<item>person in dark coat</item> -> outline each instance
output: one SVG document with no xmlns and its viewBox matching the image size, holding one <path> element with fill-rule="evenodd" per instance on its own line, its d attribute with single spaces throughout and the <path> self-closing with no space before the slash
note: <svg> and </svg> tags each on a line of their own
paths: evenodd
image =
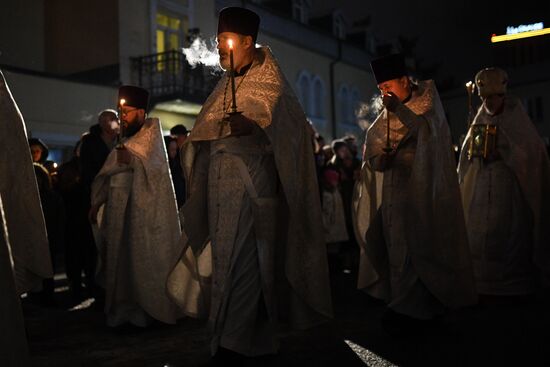
<svg viewBox="0 0 550 367">
<path fill-rule="evenodd" d="M 189 133 L 186 127 L 182 124 L 178 124 L 170 129 L 170 133 L 174 140 L 176 144 L 176 154 L 174 158 L 170 161 L 170 168 L 178 205 L 178 209 L 182 207 L 185 202 L 186 196 L 186 191 L 185 180 L 183 175 L 183 171 L 180 162 L 180 150 L 186 140 Z M 170 152 L 167 144 L 167 148 L 170 158 Z"/>
<path fill-rule="evenodd" d="M 57 181 L 57 163 L 51 160 L 47 159 L 49 155 L 49 148 L 41 139 L 37 138 L 29 138 L 28 141 L 32 159 L 34 163 L 38 163 L 48 171 L 52 184 L 55 188 Z"/>
<path fill-rule="evenodd" d="M 349 239 L 345 242 L 341 248 L 342 266 L 344 273 L 348 274 L 356 270 L 359 250 L 354 234 L 352 212 L 352 200 L 354 187 L 360 164 L 359 160 L 355 157 L 348 143 L 343 139 L 337 139 L 332 142 L 331 147 L 334 155 L 327 164 L 328 167 L 337 171 L 340 175 L 339 189 L 341 194 L 343 205 L 346 226 Z"/>
<path fill-rule="evenodd" d="M 56 263 L 57 254 L 63 250 L 65 237 L 64 232 L 66 216 L 61 196 L 53 190 L 51 178 L 47 169 L 38 163 L 34 163 L 35 174 L 40 195 L 40 199 L 46 226 L 52 265 L 55 273 L 57 262 Z M 40 300 L 43 305 L 47 306 L 51 306 L 55 305 L 54 296 L 54 279 L 50 278 L 43 281 L 43 289 L 40 293 Z"/>
<path fill-rule="evenodd" d="M 76 257 L 70 257 L 71 264 L 68 267 L 71 274 L 67 277 L 72 277 L 71 284 L 73 284 L 77 293 L 79 288 L 81 270 L 85 271 L 85 285 L 90 296 L 95 295 L 96 288 L 95 283 L 95 273 L 97 253 L 92 230 L 88 218 L 88 214 L 91 204 L 91 186 L 94 179 L 97 174 L 101 169 L 107 157 L 116 144 L 119 128 L 119 121 L 116 111 L 109 109 L 101 111 L 98 117 L 98 123 L 90 127 L 89 132 L 83 135 L 81 139 L 80 152 L 80 175 L 82 195 L 81 207 L 79 208 L 78 221 L 80 247 L 80 251 L 72 254 Z M 72 263 L 73 258 L 75 262 Z"/>
<path fill-rule="evenodd" d="M 60 166 L 57 175 L 57 190 L 62 196 L 67 217 L 65 229 L 65 269 L 69 283 L 71 293 L 74 299 L 79 300 L 82 294 L 82 289 L 81 274 L 83 270 L 88 275 L 89 265 L 84 261 L 91 256 L 84 253 L 90 250 L 90 246 L 83 246 L 89 242 L 87 225 L 89 225 L 83 213 L 86 211 L 85 194 L 81 178 L 80 155 L 80 149 L 81 141 L 79 140 L 76 145 L 73 152 L 73 157 L 68 161 Z"/>
<path fill-rule="evenodd" d="M 102 167 L 108 155 L 116 144 L 117 140 L 119 125 L 118 116 L 115 110 L 108 109 L 101 112 L 98 117 L 98 123 L 90 127 L 89 132 L 82 137 L 82 143 L 80 153 L 82 176 L 82 180 L 85 186 L 89 188 L 95 177 Z"/>
<path fill-rule="evenodd" d="M 43 165 L 46 161 L 49 154 L 49 150 L 45 143 L 41 139 L 37 138 L 29 138 L 28 140 L 32 158 L 34 162 L 39 163 Z"/>
<path fill-rule="evenodd" d="M 178 152 L 177 139 L 172 136 L 164 136 L 164 141 L 167 152 L 168 160 L 169 165 L 175 192 L 178 206 L 178 210 L 183 204 L 185 200 L 185 194 L 184 185 L 182 186 L 179 181 L 183 181 L 181 165 L 180 165 Z"/>
</svg>

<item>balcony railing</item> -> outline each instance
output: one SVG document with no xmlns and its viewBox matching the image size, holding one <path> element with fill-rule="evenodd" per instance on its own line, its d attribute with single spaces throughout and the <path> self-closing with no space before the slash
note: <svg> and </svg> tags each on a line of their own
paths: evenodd
<svg viewBox="0 0 550 367">
<path fill-rule="evenodd" d="M 194 68 L 190 66 L 183 53 L 174 50 L 140 57 L 132 58 L 132 78 L 140 86 L 150 91 L 152 104 L 169 100 L 180 99 L 201 104 L 204 102 L 217 83 L 219 76 L 214 75 L 211 69 L 204 67 L 200 64 Z"/>
</svg>

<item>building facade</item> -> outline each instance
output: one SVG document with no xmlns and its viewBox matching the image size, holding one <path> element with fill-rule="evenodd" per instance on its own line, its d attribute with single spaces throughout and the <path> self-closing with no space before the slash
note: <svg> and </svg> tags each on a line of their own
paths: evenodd
<svg viewBox="0 0 550 367">
<path fill-rule="evenodd" d="M 54 160 L 61 161 L 79 138 L 96 120 L 100 110 L 116 107 L 117 87 L 122 84 L 140 85 L 148 89 L 152 96 L 151 116 L 160 118 L 166 130 L 179 122 L 191 128 L 203 102 L 220 76 L 205 66 L 190 66 L 182 51 L 197 37 L 202 37 L 213 51 L 219 10 L 226 6 L 246 6 L 257 12 L 262 19 L 258 43 L 271 47 L 286 77 L 298 96 L 307 115 L 319 133 L 329 140 L 351 132 L 360 138 L 362 130 L 357 123 L 359 107 L 376 93 L 375 84 L 370 71 L 368 53 L 363 49 L 346 41 L 346 21 L 337 9 L 317 9 L 311 0 L 255 1 L 187 0 L 98 0 L 91 2 L 76 2 L 69 0 L 6 0 L 0 15 L 0 64 L 25 119 L 30 136 L 41 138 L 51 147 Z"/>
</svg>

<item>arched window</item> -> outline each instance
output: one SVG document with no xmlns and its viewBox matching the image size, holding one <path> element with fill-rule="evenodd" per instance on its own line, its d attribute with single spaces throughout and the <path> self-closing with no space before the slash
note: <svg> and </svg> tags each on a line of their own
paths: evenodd
<svg viewBox="0 0 550 367">
<path fill-rule="evenodd" d="M 357 119 L 357 113 L 360 107 L 361 101 L 360 93 L 358 89 L 357 88 L 353 88 L 351 93 L 350 112 L 350 117 L 349 121 L 352 123 L 355 123 Z"/>
<path fill-rule="evenodd" d="M 322 80 L 317 75 L 313 82 L 313 95 L 312 112 L 313 116 L 319 118 L 323 117 L 324 87 Z"/>
<path fill-rule="evenodd" d="M 340 88 L 339 92 L 340 118 L 340 122 L 344 124 L 346 124 L 350 123 L 350 112 L 349 112 L 351 108 L 350 103 L 350 94 L 347 85 L 343 84 Z"/>
<path fill-rule="evenodd" d="M 310 115 L 311 111 L 311 85 L 310 80 L 311 78 L 309 73 L 305 71 L 300 73 L 297 82 L 297 91 L 298 97 L 306 114 L 306 115 Z"/>
</svg>

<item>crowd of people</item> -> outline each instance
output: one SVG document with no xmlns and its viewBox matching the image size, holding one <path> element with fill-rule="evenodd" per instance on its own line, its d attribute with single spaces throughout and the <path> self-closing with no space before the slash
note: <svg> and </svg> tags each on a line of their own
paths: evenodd
<svg viewBox="0 0 550 367">
<path fill-rule="evenodd" d="M 352 202 L 354 186 L 359 176 L 361 165 L 356 138 L 352 135 L 347 135 L 339 139 L 334 140 L 329 144 L 325 144 L 324 137 L 316 133 L 315 140 L 315 160 L 317 168 L 317 175 L 322 208 L 324 236 L 331 266 L 334 271 L 342 271 L 347 274 L 356 273 L 358 264 L 355 260 L 359 257 L 359 248 L 355 237 L 352 214 Z"/>
<path fill-rule="evenodd" d="M 268 47 L 255 47 L 260 18 L 252 11 L 232 6 L 220 12 L 218 31 L 220 63 L 227 72 L 206 101 L 191 131 L 178 124 L 164 137 L 159 119 L 148 118 L 149 92 L 136 86 L 119 87 L 119 112 L 106 108 L 74 147 L 73 157 L 58 168 L 48 161 L 48 147 L 38 139 L 28 139 L 51 256 L 41 259 L 60 272 L 62 262 L 73 298 L 94 297 L 102 304 L 109 327 L 130 324 L 145 328 L 153 322 L 174 323 L 184 315 L 207 318 L 212 335 L 211 354 L 224 361 L 277 353 L 277 325 L 281 322 L 300 328 L 314 326 L 332 317 L 329 273 L 340 272 L 356 277 L 358 288 L 389 304 L 381 322 L 389 333 L 414 332 L 442 316 L 447 310 L 472 305 L 492 297 L 530 297 L 548 285 L 550 266 L 550 202 L 550 164 L 546 149 L 518 99 L 507 94 L 508 77 L 502 69 L 486 68 L 477 73 L 475 82 L 482 103 L 465 138 L 457 167 L 445 114 L 434 81 L 412 81 L 402 55 L 394 54 L 371 61 L 371 66 L 385 106 L 367 131 L 361 154 L 355 136 L 347 135 L 328 144 L 321 135 L 316 135 Z M 54 304 L 52 272 L 41 271 L 42 286 L 18 287 L 17 266 L 23 260 L 13 257 L 17 292 L 35 292 L 46 305 Z M 12 248 L 19 247 L 16 230 L 1 238 Z M 11 207 L 1 191 L 9 225 Z M 236 93 L 227 93 L 231 85 L 238 85 Z"/>
</svg>

